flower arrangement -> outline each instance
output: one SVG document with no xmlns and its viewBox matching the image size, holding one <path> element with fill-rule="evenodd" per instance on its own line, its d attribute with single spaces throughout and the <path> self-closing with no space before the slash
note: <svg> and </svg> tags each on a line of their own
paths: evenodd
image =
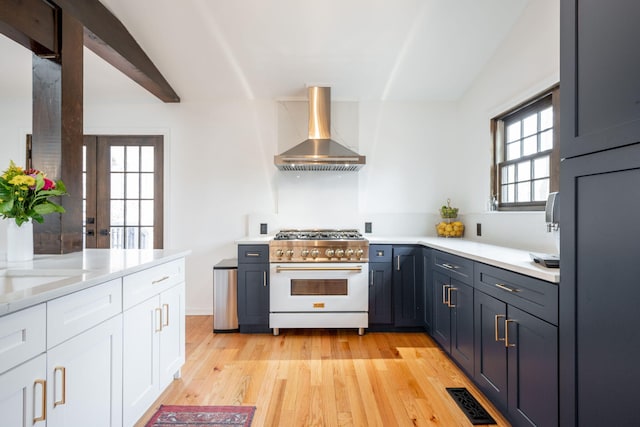
<svg viewBox="0 0 640 427">
<path fill-rule="evenodd" d="M 65 184 L 60 180 L 55 182 L 47 178 L 43 172 L 33 169 L 24 170 L 11 161 L 9 167 L 0 177 L 0 217 L 5 218 L 13 218 L 18 226 L 32 219 L 40 223 L 44 221 L 43 215 L 57 212 L 62 213 L 66 210 L 61 206 L 49 200 L 50 197 L 67 195 Z"/>
</svg>

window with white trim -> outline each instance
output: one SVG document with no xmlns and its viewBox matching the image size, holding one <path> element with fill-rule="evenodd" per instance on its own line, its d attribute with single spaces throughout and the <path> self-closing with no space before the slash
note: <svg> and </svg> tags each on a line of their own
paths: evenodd
<svg viewBox="0 0 640 427">
<path fill-rule="evenodd" d="M 492 191 L 498 202 L 498 210 L 543 210 L 549 193 L 558 190 L 559 166 L 558 131 L 559 126 L 558 101 L 559 89 L 556 87 L 536 97 L 493 119 L 492 124 L 494 139 L 494 158 L 492 174 Z"/>
</svg>

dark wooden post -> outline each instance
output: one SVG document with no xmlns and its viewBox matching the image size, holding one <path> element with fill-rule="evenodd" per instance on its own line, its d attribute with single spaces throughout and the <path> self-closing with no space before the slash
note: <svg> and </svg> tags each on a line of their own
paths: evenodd
<svg viewBox="0 0 640 427">
<path fill-rule="evenodd" d="M 33 167 L 44 171 L 52 179 L 61 179 L 65 182 L 69 196 L 62 197 L 60 201 L 67 213 L 46 215 L 44 224 L 34 224 L 34 252 L 39 253 L 59 254 L 82 251 L 82 175 L 83 111 L 83 25 L 71 15 L 59 10 L 60 56 L 53 58 L 40 57 L 34 53 L 33 60 L 33 133 L 31 150 Z"/>
</svg>

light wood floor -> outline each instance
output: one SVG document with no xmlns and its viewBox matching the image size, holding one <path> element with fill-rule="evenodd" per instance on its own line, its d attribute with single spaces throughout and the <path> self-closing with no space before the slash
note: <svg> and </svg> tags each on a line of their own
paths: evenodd
<svg viewBox="0 0 640 427">
<path fill-rule="evenodd" d="M 491 414 L 500 427 L 510 425 L 431 339 L 425 333 L 368 333 L 359 337 L 356 330 L 282 330 L 279 336 L 264 334 L 213 334 L 211 316 L 188 316 L 186 322 L 186 363 L 182 370 L 182 379 L 175 380 L 136 425 L 143 426 L 161 404 L 192 405 L 249 405 L 257 407 L 252 427 L 271 426 L 472 426 L 446 391 L 444 387 L 466 387 Z"/>
</svg>

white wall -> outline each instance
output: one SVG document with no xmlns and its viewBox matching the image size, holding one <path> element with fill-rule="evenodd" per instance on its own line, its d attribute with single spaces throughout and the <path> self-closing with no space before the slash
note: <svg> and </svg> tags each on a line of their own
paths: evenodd
<svg viewBox="0 0 640 427">
<path fill-rule="evenodd" d="M 467 238 L 551 253 L 554 248 L 553 236 L 546 235 L 541 214 L 488 213 L 490 151 L 489 120 L 497 114 L 558 81 L 559 16 L 557 0 L 538 0 L 530 2 L 510 40 L 502 44 L 472 87 L 459 102 L 333 102 L 333 138 L 368 157 L 366 166 L 357 174 L 285 174 L 274 167 L 272 157 L 306 138 L 306 103 L 269 100 L 219 99 L 204 103 L 185 100 L 178 104 L 164 104 L 149 95 L 139 96 L 140 89 L 132 85 L 133 96 L 121 102 L 88 100 L 85 104 L 84 126 L 86 134 L 161 134 L 165 136 L 165 247 L 193 250 L 187 261 L 187 313 L 212 313 L 212 266 L 222 259 L 236 256 L 235 239 L 258 233 L 258 222 L 268 222 L 270 233 L 287 226 L 354 226 L 362 229 L 364 220 L 373 222 L 374 235 L 434 235 L 437 209 L 450 197 L 468 223 Z M 31 129 L 30 93 L 19 99 L 0 99 L 0 168 L 11 158 L 22 159 L 23 136 Z M 475 222 L 483 223 L 483 237 L 475 238 Z M 4 228 L 0 226 L 0 245 L 4 248 Z M 319 192 L 320 202 L 310 196 Z"/>
<path fill-rule="evenodd" d="M 490 120 L 496 116 L 559 82 L 559 0 L 538 0 L 529 2 L 519 21 L 515 24 L 507 39 L 502 43 L 471 87 L 459 102 L 459 121 L 456 125 L 458 133 L 453 145 L 455 151 L 461 153 L 456 182 L 451 189 L 452 199 L 459 200 L 458 206 L 467 214 L 468 229 L 473 228 L 474 233 L 467 233 L 467 238 L 519 248 L 556 253 L 555 236 L 546 232 L 543 213 L 486 212 L 490 193 L 489 169 L 491 162 L 491 151 Z M 483 223 L 483 237 L 475 237 L 475 222 Z"/>
</svg>

